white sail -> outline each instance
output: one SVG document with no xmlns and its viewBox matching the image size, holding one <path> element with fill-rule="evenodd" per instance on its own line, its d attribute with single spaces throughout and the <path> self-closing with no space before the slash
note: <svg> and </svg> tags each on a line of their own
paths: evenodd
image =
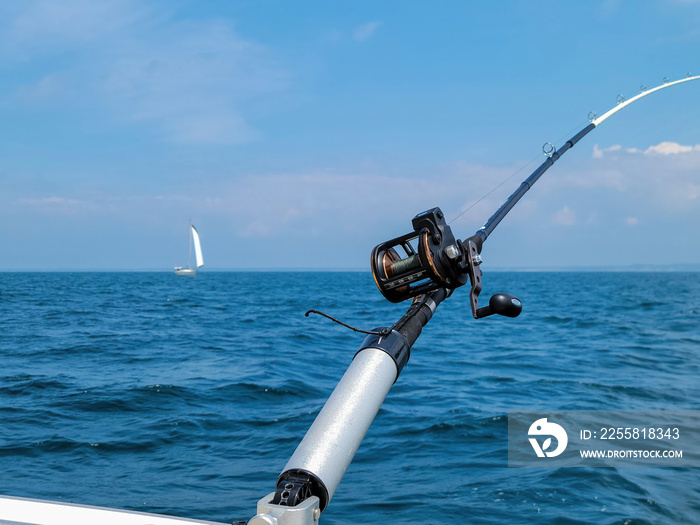
<svg viewBox="0 0 700 525">
<path fill-rule="evenodd" d="M 203 266 L 203 259 L 200 240 L 199 236 L 197 231 L 193 225 L 191 225 L 191 230 L 193 242 L 195 250 L 196 269 Z"/>
</svg>

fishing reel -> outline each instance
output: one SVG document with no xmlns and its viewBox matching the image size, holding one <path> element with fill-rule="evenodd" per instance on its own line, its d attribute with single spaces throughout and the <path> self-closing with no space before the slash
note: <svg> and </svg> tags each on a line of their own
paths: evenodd
<svg viewBox="0 0 700 525">
<path fill-rule="evenodd" d="M 450 227 L 445 220 L 444 213 L 437 207 L 416 215 L 412 221 L 413 231 L 380 244 L 371 251 L 371 268 L 376 285 L 385 298 L 392 302 L 396 303 L 443 288 L 451 291 L 471 281 L 470 301 L 474 318 L 480 318 L 495 314 L 516 317 L 520 313 L 522 306 L 519 300 L 507 294 L 497 294 L 491 298 L 487 307 L 479 308 L 478 297 L 482 289 L 479 250 L 482 241 L 477 235 L 464 241 L 456 240 Z"/>
</svg>

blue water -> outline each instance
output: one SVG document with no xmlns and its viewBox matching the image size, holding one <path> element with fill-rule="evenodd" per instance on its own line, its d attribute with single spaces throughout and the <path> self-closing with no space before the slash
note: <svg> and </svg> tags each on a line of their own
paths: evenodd
<svg viewBox="0 0 700 525">
<path fill-rule="evenodd" d="M 348 364 L 363 337 L 318 318 L 304 318 L 306 309 L 319 308 L 366 329 L 394 322 L 406 308 L 384 302 L 368 273 L 202 273 L 195 278 L 180 278 L 168 273 L 4 273 L 0 282 L 0 488 L 2 494 L 124 508 L 226 522 L 252 517 L 257 500 L 272 490 L 282 468 Z M 700 472 L 695 469 L 642 468 L 536 469 L 506 467 L 508 410 L 591 409 L 700 409 L 700 273 L 486 273 L 484 296 L 503 290 L 521 297 L 525 310 L 518 319 L 471 319 L 466 288 L 442 304 L 416 344 L 410 361 L 389 396 L 322 519 L 323 524 L 523 523 L 700 523 Z"/>
</svg>

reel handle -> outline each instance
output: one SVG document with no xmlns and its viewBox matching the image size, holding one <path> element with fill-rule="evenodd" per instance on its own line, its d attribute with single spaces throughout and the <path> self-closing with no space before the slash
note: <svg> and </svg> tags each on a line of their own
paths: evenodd
<svg viewBox="0 0 700 525">
<path fill-rule="evenodd" d="M 479 308 L 476 312 L 475 319 L 483 318 L 495 314 L 513 318 L 517 317 L 522 312 L 522 304 L 519 299 L 509 294 L 499 293 L 492 296 L 489 301 L 489 305 L 485 307 Z"/>
</svg>

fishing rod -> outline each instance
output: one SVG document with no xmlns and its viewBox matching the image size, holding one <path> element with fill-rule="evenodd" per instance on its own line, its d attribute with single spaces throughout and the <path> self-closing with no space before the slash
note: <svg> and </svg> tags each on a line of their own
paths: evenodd
<svg viewBox="0 0 700 525">
<path fill-rule="evenodd" d="M 387 300 L 397 303 L 413 299 L 407 311 L 393 326 L 377 328 L 369 332 L 348 368 L 278 478 L 275 492 L 269 494 L 258 501 L 257 513 L 247 525 L 315 525 L 331 499 L 386 396 L 410 357 L 410 350 L 439 304 L 451 295 L 455 289 L 470 283 L 470 300 L 473 318 L 479 319 L 496 314 L 515 318 L 522 312 L 522 303 L 512 295 L 501 293 L 491 296 L 488 306 L 480 307 L 478 298 L 482 288 L 481 254 L 485 241 L 520 199 L 559 158 L 596 127 L 623 108 L 652 93 L 679 84 L 700 78 L 689 74 L 686 78 L 671 82 L 667 77 L 662 84 L 652 89 L 642 88 L 642 92 L 626 101 L 620 94 L 617 106 L 600 116 L 589 114 L 590 123 L 572 137 L 559 149 L 548 143 L 542 148 L 547 158 L 510 196 L 475 234 L 463 241 L 456 239 L 441 209 L 436 207 L 416 215 L 412 221 L 413 231 L 377 245 L 371 252 L 371 271 L 377 287 Z"/>
<path fill-rule="evenodd" d="M 371 258 L 372 275 L 383 296 L 394 303 L 444 287 L 451 291 L 467 283 L 467 276 L 471 283 L 470 297 L 473 317 L 478 319 L 495 313 L 512 317 L 518 316 L 519 301 L 506 294 L 499 294 L 491 298 L 489 307 L 479 308 L 478 299 L 481 288 L 480 253 L 487 238 L 523 196 L 555 162 L 584 137 L 611 116 L 640 99 L 662 89 L 700 78 L 689 75 L 682 79 L 672 82 L 666 77 L 663 84 L 652 89 L 642 88 L 642 92 L 626 101 L 622 95 L 618 95 L 618 105 L 598 118 L 594 113 L 589 114 L 590 123 L 573 136 L 559 150 L 548 142 L 542 147 L 547 158 L 510 196 L 476 233 L 463 242 L 455 239 L 439 208 L 434 208 L 416 216 L 413 220 L 413 232 L 385 242 L 374 248 Z M 412 240 L 417 243 L 417 252 L 411 244 Z M 399 248 L 405 256 L 399 255 Z"/>
</svg>

